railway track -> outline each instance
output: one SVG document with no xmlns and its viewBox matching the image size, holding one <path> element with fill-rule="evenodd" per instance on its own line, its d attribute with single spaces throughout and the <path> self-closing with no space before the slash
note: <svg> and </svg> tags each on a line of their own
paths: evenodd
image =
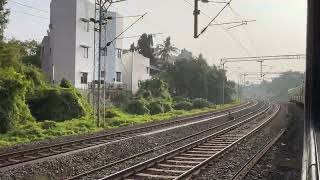
<svg viewBox="0 0 320 180">
<path fill-rule="evenodd" d="M 242 180 L 258 162 L 268 151 L 280 138 L 283 134 L 284 134 L 285 130 L 281 130 L 278 135 L 266 144 L 262 149 L 252 156 L 252 158 L 243 166 L 241 168 L 231 179 L 234 180 Z"/>
<path fill-rule="evenodd" d="M 179 143 L 180 143 L 188 139 L 197 137 L 201 135 L 208 134 L 212 131 L 214 133 L 213 131 L 216 130 L 227 128 L 232 125 L 242 121 L 243 120 L 249 116 L 259 112 L 264 108 L 269 105 L 268 103 L 264 102 L 259 109 L 255 110 L 236 118 L 233 120 L 225 122 L 209 128 L 205 130 L 195 133 L 168 143 L 145 151 L 129 157 L 110 163 L 80 174 L 78 174 L 72 177 L 70 177 L 66 180 L 88 179 L 96 179 L 92 176 L 94 176 L 94 174 L 119 164 L 133 159 L 139 157 L 155 152 L 173 145 Z"/>
<path fill-rule="evenodd" d="M 233 146 L 243 139 L 257 131 L 270 121 L 280 110 L 280 106 L 276 105 L 270 105 L 262 111 L 247 119 L 225 129 L 201 139 L 174 150 L 154 158 L 141 163 L 108 176 L 101 178 L 101 180 L 134 179 L 189 179 L 198 173 L 213 159 Z"/>
<path fill-rule="evenodd" d="M 226 112 L 231 111 L 235 113 L 257 106 L 258 102 L 252 103 L 251 101 L 240 106 L 232 107 L 221 111 L 213 112 L 192 117 L 189 117 L 166 122 L 161 123 L 133 129 L 106 134 L 88 138 L 78 140 L 70 142 L 61 143 L 47 146 L 39 147 L 26 150 L 12 152 L 4 154 L 0 154 L 0 168 L 8 167 L 13 165 L 18 164 L 25 162 L 36 160 L 48 157 L 73 151 L 99 145 L 134 137 L 142 134 L 156 130 L 173 126 L 178 125 L 189 123 L 201 119 L 208 119 L 208 120 L 226 116 Z"/>
</svg>

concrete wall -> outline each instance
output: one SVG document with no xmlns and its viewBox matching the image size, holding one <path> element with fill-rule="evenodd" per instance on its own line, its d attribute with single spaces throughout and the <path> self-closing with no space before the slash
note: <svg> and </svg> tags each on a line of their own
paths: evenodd
<svg viewBox="0 0 320 180">
<path fill-rule="evenodd" d="M 150 59 L 145 57 L 137 52 L 131 52 L 123 55 L 123 62 L 124 66 L 122 71 L 124 71 L 125 72 L 123 76 L 123 83 L 128 84 L 128 90 L 130 90 L 134 95 L 139 89 L 139 81 L 143 82 L 144 81 L 150 79 L 151 79 L 150 72 Z M 147 73 L 147 68 L 149 69 Z"/>
<path fill-rule="evenodd" d="M 66 78 L 74 84 L 75 82 L 75 49 L 76 33 L 75 35 L 76 29 L 76 22 L 77 24 L 76 15 L 76 6 L 77 0 L 52 0 L 51 5 L 50 28 L 51 26 L 49 35 L 50 37 L 51 55 L 53 60 L 54 74 L 53 78 L 57 84 L 60 82 L 62 78 Z"/>
<path fill-rule="evenodd" d="M 102 67 L 102 71 L 106 71 L 106 82 L 109 83 L 114 83 L 115 81 L 116 76 L 116 72 L 120 72 L 123 74 L 121 70 L 121 58 L 118 57 L 118 48 L 120 52 L 122 48 L 122 39 L 118 39 L 112 42 L 114 43 L 107 47 L 107 56 L 102 56 L 102 62 L 101 60 Z M 122 19 L 118 18 L 114 18 L 120 16 L 118 13 L 114 12 L 109 12 L 103 16 L 107 17 L 109 16 L 113 17 L 113 20 L 109 20 L 107 24 L 103 27 L 102 36 L 102 47 L 105 47 L 107 43 L 113 40 L 119 34 L 123 31 L 123 23 Z M 98 34 L 96 37 L 99 38 Z"/>
<path fill-rule="evenodd" d="M 93 81 L 94 59 L 94 24 L 91 22 L 84 22 L 87 21 L 94 17 L 95 12 L 94 8 L 94 4 L 90 1 L 86 0 L 77 0 L 77 5 L 76 10 L 77 8 L 76 19 L 76 31 L 75 54 L 76 52 L 75 59 L 75 86 L 82 89 L 87 87 L 87 84 L 81 84 L 81 73 L 83 72 L 88 73 L 88 83 Z M 84 57 L 84 51 L 83 47 L 89 47 L 88 55 L 88 59 Z M 88 32 L 86 25 L 89 25 Z"/>
<path fill-rule="evenodd" d="M 52 64 L 53 64 L 52 60 L 51 51 L 50 42 L 50 38 L 49 36 L 45 36 L 41 44 L 41 57 L 42 63 L 41 61 L 42 70 L 47 73 L 48 77 L 50 82 L 53 82 L 53 73 Z"/>
<path fill-rule="evenodd" d="M 96 63 L 94 63 L 95 54 L 94 49 L 98 49 L 98 43 L 94 44 L 94 37 L 95 35 L 93 22 L 89 22 L 90 18 L 95 18 L 94 1 L 90 0 L 52 0 L 51 4 L 50 25 L 48 36 L 43 39 L 43 48 L 42 57 L 43 69 L 48 75 L 51 80 L 55 79 L 55 83 L 59 83 L 63 77 L 71 81 L 76 88 L 85 89 L 89 86 L 86 84 L 81 84 L 81 73 L 88 73 L 87 83 L 94 81 L 94 66 L 96 69 L 95 79 L 98 80 L 98 54 L 96 54 Z M 122 50 L 122 40 L 116 40 L 108 49 L 107 56 L 103 56 L 101 62 L 101 71 L 106 71 L 106 83 L 114 83 L 116 78 L 116 72 L 121 72 L 123 77 L 121 58 L 118 57 L 118 49 Z M 110 41 L 123 31 L 123 19 L 114 17 L 121 16 L 115 12 L 108 12 L 105 16 L 111 16 L 115 18 L 109 21 L 102 30 L 102 48 Z M 89 47 L 88 58 L 84 58 L 84 47 Z M 98 42 L 98 35 L 96 31 L 96 42 Z M 86 30 L 86 24 L 89 24 L 89 28 Z"/>
</svg>

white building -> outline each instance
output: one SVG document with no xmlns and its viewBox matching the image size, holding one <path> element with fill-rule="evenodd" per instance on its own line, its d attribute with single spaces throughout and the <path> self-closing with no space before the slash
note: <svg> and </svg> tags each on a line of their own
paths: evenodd
<svg viewBox="0 0 320 180">
<path fill-rule="evenodd" d="M 150 59 L 145 57 L 137 52 L 129 52 L 122 55 L 122 60 L 123 64 L 122 68 L 123 76 L 123 81 L 126 85 L 127 83 L 128 90 L 132 92 L 134 95 L 139 89 L 140 83 L 146 80 L 151 79 L 150 72 Z"/>
<path fill-rule="evenodd" d="M 51 0 L 50 23 L 48 36 L 45 36 L 42 43 L 42 69 L 46 72 L 53 83 L 59 83 L 64 77 L 73 83 L 75 87 L 85 89 L 88 87 L 88 83 L 98 79 L 98 54 L 95 55 L 95 49 L 97 50 L 97 43 L 94 45 L 95 32 L 98 39 L 97 32 L 94 31 L 94 24 L 90 20 L 91 18 L 95 18 L 95 8 L 94 1 L 90 0 Z M 101 71 L 102 80 L 104 80 L 108 83 L 122 83 L 121 60 L 120 61 L 121 55 L 122 44 L 121 40 L 115 40 L 112 45 L 108 47 L 106 52 L 102 52 Z M 104 16 L 110 16 L 114 19 L 108 21 L 108 22 L 102 29 L 102 46 L 104 47 L 106 43 L 115 38 L 123 29 L 123 23 L 121 18 L 114 18 L 119 15 L 114 12 L 109 12 Z M 94 56 L 96 60 L 94 64 Z M 94 68 L 96 72 L 94 75 Z"/>
</svg>

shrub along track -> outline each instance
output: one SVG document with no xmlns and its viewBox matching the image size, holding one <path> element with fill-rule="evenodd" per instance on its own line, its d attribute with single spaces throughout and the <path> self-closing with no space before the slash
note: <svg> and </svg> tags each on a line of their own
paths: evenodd
<svg viewBox="0 0 320 180">
<path fill-rule="evenodd" d="M 226 116 L 226 112 L 231 111 L 235 113 L 251 108 L 257 105 L 258 103 L 249 102 L 240 106 L 232 107 L 221 111 L 213 112 L 191 117 L 181 118 L 176 120 L 165 122 L 158 123 L 122 131 L 100 135 L 82 139 L 45 146 L 41 147 L 33 148 L 26 150 L 9 152 L 9 153 L 0 154 L 0 168 L 9 167 L 9 166 L 35 160 L 55 155 L 82 149 L 89 147 L 108 143 L 116 141 L 123 140 L 140 135 L 144 133 L 151 132 L 157 130 L 159 130 L 173 126 L 186 124 L 203 119 L 207 119 L 221 117 Z"/>
<path fill-rule="evenodd" d="M 280 108 L 279 106 L 272 105 L 265 108 L 258 113 L 252 116 L 247 119 L 211 135 L 164 154 L 136 165 L 103 178 L 101 179 L 121 179 L 125 178 L 132 179 L 183 179 L 190 178 L 204 168 L 208 162 L 231 147 L 238 142 L 258 130 L 277 114 Z"/>
<path fill-rule="evenodd" d="M 269 104 L 265 103 L 258 109 L 250 112 L 241 116 L 237 117 L 233 120 L 228 121 L 201 131 L 184 137 L 151 149 L 142 152 L 123 159 L 104 165 L 86 172 L 68 178 L 68 180 L 83 179 L 95 179 L 103 174 L 109 174 L 105 172 L 103 172 L 107 169 L 115 166 L 130 160 L 135 160 L 133 159 L 141 157 L 166 149 L 170 149 L 170 147 L 179 145 L 180 144 L 186 143 L 185 140 L 195 139 L 199 139 L 213 133 L 223 129 L 227 128 L 244 120 L 249 116 L 259 112 Z"/>
</svg>

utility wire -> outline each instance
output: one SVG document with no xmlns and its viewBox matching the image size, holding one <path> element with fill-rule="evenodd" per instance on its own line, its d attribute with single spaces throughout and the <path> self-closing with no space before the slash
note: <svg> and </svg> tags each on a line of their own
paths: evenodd
<svg viewBox="0 0 320 180">
<path fill-rule="evenodd" d="M 203 34 L 210 25 L 216 20 L 225 9 L 227 7 L 228 7 L 233 0 L 230 0 L 230 1 L 225 4 L 225 5 L 217 14 L 208 24 L 206 27 L 205 25 L 205 27 L 200 33 L 198 36 L 198 37 Z"/>
<path fill-rule="evenodd" d="M 249 50 L 243 45 L 241 41 L 234 36 L 231 32 L 222 25 L 220 26 L 218 27 L 220 27 L 235 41 L 236 41 L 241 48 L 245 51 L 247 55 L 250 55 Z M 202 11 L 200 13 L 206 16 L 207 18 L 212 19 L 212 17 Z M 192 4 L 188 1 L 186 0 L 182 0 L 191 6 L 193 8 L 194 8 L 193 4 Z M 215 20 L 214 22 L 218 24 L 220 24 Z"/>
<path fill-rule="evenodd" d="M 144 14 L 129 26 L 123 31 L 108 43 L 107 44 L 104 48 L 105 48 L 110 45 L 113 41 L 117 39 L 121 36 L 134 25 L 144 17 L 147 13 Z"/>
<path fill-rule="evenodd" d="M 50 13 L 48 11 L 38 8 L 32 6 L 19 2 L 12 0 L 10 0 L 8 1 L 19 5 L 22 6 L 32 9 L 40 11 L 46 13 Z"/>
<path fill-rule="evenodd" d="M 22 11 L 12 10 L 17 13 L 21 13 L 27 15 L 39 18 L 49 20 L 49 18 L 47 17 L 40 16 L 25 12 Z"/>
</svg>

